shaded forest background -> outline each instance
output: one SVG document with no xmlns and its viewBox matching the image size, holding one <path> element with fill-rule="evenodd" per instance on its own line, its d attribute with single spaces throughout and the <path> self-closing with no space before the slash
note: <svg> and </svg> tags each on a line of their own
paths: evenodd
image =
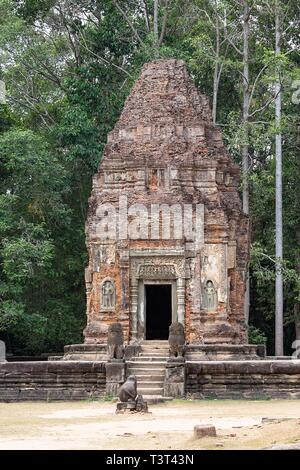
<svg viewBox="0 0 300 470">
<path fill-rule="evenodd" d="M 87 263 L 84 229 L 92 176 L 97 170 L 108 134 L 117 120 L 127 96 L 144 63 L 155 58 L 170 57 L 184 59 L 198 88 L 209 95 L 214 105 L 216 122 L 220 127 L 229 150 L 235 161 L 241 164 L 241 147 L 248 144 L 250 167 L 245 177 L 250 185 L 250 205 L 252 236 L 250 275 L 250 341 L 259 343 L 267 339 L 269 353 L 274 353 L 275 221 L 275 174 L 274 137 L 276 132 L 274 108 L 275 81 L 280 77 L 282 96 L 283 169 L 284 291 L 285 351 L 289 354 L 299 323 L 300 280 L 300 172 L 299 149 L 300 143 L 299 120 L 300 86 L 298 8 L 296 0 L 280 3 L 282 34 L 281 54 L 275 57 L 275 39 L 274 0 L 245 1 L 241 0 L 104 0 L 62 0 L 0 0 L 0 79 L 6 84 L 6 102 L 0 105 L 0 337 L 6 341 L 8 350 L 16 354 L 37 354 L 48 351 L 62 351 L 65 344 L 80 343 L 85 322 L 85 300 L 84 269 Z M 249 81 L 250 102 L 248 123 L 243 122 L 243 13 L 246 2 L 249 7 Z"/>
</svg>

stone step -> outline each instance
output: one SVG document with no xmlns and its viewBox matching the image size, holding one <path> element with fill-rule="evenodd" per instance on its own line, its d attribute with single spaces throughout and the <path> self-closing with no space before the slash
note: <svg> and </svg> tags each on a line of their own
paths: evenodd
<svg viewBox="0 0 300 470">
<path fill-rule="evenodd" d="M 173 400 L 173 398 L 171 397 L 165 397 L 161 395 L 143 395 L 144 400 L 149 404 L 155 404 L 162 403 Z"/>
<path fill-rule="evenodd" d="M 167 349 L 159 349 L 161 348 L 154 349 L 146 348 L 142 348 L 140 352 L 140 354 L 150 354 L 157 355 L 159 354 L 169 356 L 169 350 Z"/>
<path fill-rule="evenodd" d="M 155 388 L 159 388 L 159 389 L 163 388 L 164 382 L 165 381 L 149 381 L 143 380 L 137 382 L 138 384 L 138 390 L 141 389 Z"/>
<path fill-rule="evenodd" d="M 145 367 L 140 368 L 138 365 L 134 366 L 127 367 L 127 371 L 136 371 L 134 372 L 140 375 L 164 375 L 165 373 L 165 367 L 155 368 L 153 369 L 149 367 L 150 368 L 143 368 Z"/>
<path fill-rule="evenodd" d="M 144 395 L 149 396 L 153 395 L 157 395 L 162 397 L 163 395 L 163 387 L 157 388 L 159 387 L 152 388 L 148 387 L 146 388 L 142 388 L 138 387 L 137 390 L 138 394 Z"/>
<path fill-rule="evenodd" d="M 145 361 L 152 362 L 160 362 L 165 364 L 167 361 L 167 357 L 161 356 L 146 356 L 142 355 L 144 356 L 138 356 L 131 358 L 131 361 L 129 362 L 147 362 Z"/>
<path fill-rule="evenodd" d="M 151 351 L 155 352 L 160 351 L 168 352 L 169 351 L 169 347 L 159 346 L 145 345 L 141 345 L 141 350 L 143 351 L 147 351 L 147 352 Z"/>
<path fill-rule="evenodd" d="M 167 351 L 166 353 L 163 351 L 154 351 L 156 352 L 148 351 L 142 351 L 138 357 L 160 357 L 169 358 L 169 355 Z"/>
<path fill-rule="evenodd" d="M 142 380 L 164 380 L 165 376 L 165 370 L 155 370 L 150 372 L 146 369 L 138 369 L 140 370 L 134 369 L 130 369 L 128 370 L 127 371 L 127 376 L 131 375 L 135 375 L 136 376 L 138 381 Z M 146 373 L 141 372 L 144 370 Z"/>
<path fill-rule="evenodd" d="M 163 386 L 165 377 L 164 375 L 158 376 L 154 375 L 142 376 L 136 375 L 138 374 L 133 374 L 131 375 L 135 375 L 135 376 L 137 380 L 138 386 L 140 386 L 140 384 L 149 383 L 160 383 L 162 387 Z"/>
<path fill-rule="evenodd" d="M 156 345 L 168 345 L 168 340 L 144 340 L 140 343 L 143 345 L 149 345 L 147 344 Z"/>
<path fill-rule="evenodd" d="M 132 361 L 128 362 L 127 361 L 127 365 L 130 370 L 134 368 L 135 369 L 155 368 L 158 369 L 165 370 L 166 362 L 164 361 Z"/>
<path fill-rule="evenodd" d="M 132 374 L 143 377 L 148 376 L 164 376 L 165 374 L 165 367 L 159 368 L 139 368 L 138 366 L 134 367 L 131 366 L 127 368 L 127 375 L 131 375 Z"/>
<path fill-rule="evenodd" d="M 151 354 L 147 355 L 149 354 L 142 353 L 140 356 L 136 356 L 133 358 L 131 359 L 137 360 L 142 359 L 147 360 L 151 360 L 151 359 L 155 360 L 160 359 L 164 362 L 166 362 L 169 360 L 169 356 L 167 355 L 159 354 L 155 355 Z"/>
</svg>

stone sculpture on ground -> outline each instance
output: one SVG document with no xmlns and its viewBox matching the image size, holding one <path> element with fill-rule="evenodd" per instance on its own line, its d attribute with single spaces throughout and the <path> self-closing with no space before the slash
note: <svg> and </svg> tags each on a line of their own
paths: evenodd
<svg viewBox="0 0 300 470">
<path fill-rule="evenodd" d="M 125 383 L 121 386 L 118 395 L 118 397 L 121 402 L 135 401 L 135 400 L 137 396 L 137 381 L 135 376 L 134 375 L 130 375 L 127 379 Z"/>
<path fill-rule="evenodd" d="M 119 359 L 123 359 L 124 355 L 124 340 L 122 327 L 121 323 L 114 323 L 110 325 L 108 332 L 108 338 L 107 342 L 108 356 L 109 360 L 116 359 L 121 360 Z"/>
<path fill-rule="evenodd" d="M 148 410 L 147 403 L 143 399 L 142 395 L 138 395 L 137 390 L 137 381 L 135 375 L 130 375 L 125 382 L 120 388 L 118 394 L 119 401 L 117 404 L 117 408 L 116 412 L 118 413 L 128 411 L 135 412 L 133 411 L 140 412 L 147 412 Z"/>
<path fill-rule="evenodd" d="M 173 358 L 181 357 L 182 358 L 184 354 L 185 344 L 185 339 L 184 328 L 182 324 L 178 322 L 174 322 L 170 325 L 169 330 L 169 347 L 170 357 Z"/>
</svg>

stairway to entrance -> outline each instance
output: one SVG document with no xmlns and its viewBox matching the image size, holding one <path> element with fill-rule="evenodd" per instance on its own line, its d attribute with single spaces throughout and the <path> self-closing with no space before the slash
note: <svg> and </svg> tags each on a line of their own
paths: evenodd
<svg viewBox="0 0 300 470">
<path fill-rule="evenodd" d="M 145 400 L 149 403 L 156 403 L 173 399 L 170 397 L 164 397 L 164 383 L 166 363 L 169 356 L 169 348 L 168 341 L 160 340 L 144 340 L 141 345 L 141 351 L 139 355 L 134 357 L 129 361 L 127 361 L 127 376 L 131 375 L 135 375 L 137 379 L 138 389 L 138 394 L 142 394 Z"/>
</svg>

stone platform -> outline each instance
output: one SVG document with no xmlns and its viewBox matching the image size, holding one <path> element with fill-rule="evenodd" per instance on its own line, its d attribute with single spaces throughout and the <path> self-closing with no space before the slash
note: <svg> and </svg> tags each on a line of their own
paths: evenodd
<svg viewBox="0 0 300 470">
<path fill-rule="evenodd" d="M 260 360 L 266 356 L 265 345 L 237 344 L 238 345 L 223 344 L 188 344 L 186 347 L 185 359 L 193 361 L 212 360 Z M 140 343 L 135 345 L 127 345 L 125 348 L 125 359 L 135 361 L 148 360 L 153 357 L 156 360 L 161 359 L 162 362 L 166 361 L 168 354 L 168 342 L 161 340 L 153 340 L 147 341 L 145 340 Z M 107 345 L 103 343 L 96 343 L 94 344 L 77 344 L 65 346 L 64 351 L 64 356 L 55 358 L 55 360 L 90 361 L 107 361 Z M 285 356 L 279 359 L 285 360 Z"/>
<path fill-rule="evenodd" d="M 78 344 L 68 345 L 64 347 L 64 353 L 63 360 L 68 361 L 107 361 L 107 344 L 96 343 L 98 344 Z"/>
<path fill-rule="evenodd" d="M 266 357 L 265 345 L 251 345 L 247 344 L 239 345 L 219 344 L 209 345 L 203 344 L 199 345 L 193 344 L 188 346 L 187 344 L 185 356 L 186 360 L 191 361 L 221 361 L 244 360 L 260 360 Z"/>
<path fill-rule="evenodd" d="M 186 361 L 184 366 L 185 372 L 185 383 L 184 396 L 188 398 L 201 399 L 268 399 L 272 398 L 293 399 L 300 399 L 300 360 L 282 360 L 278 359 L 272 360 L 259 360 L 223 361 Z M 18 401 L 81 400 L 89 398 L 104 398 L 106 393 L 106 379 L 105 362 L 73 361 L 60 361 L 46 362 L 28 362 L 0 363 L 0 401 Z M 155 403 L 155 395 L 152 396 Z"/>
<path fill-rule="evenodd" d="M 0 363 L 0 401 L 4 402 L 27 401 L 53 401 L 60 400 L 68 401 L 104 398 L 106 381 L 105 372 L 105 364 L 101 362 L 55 361 L 36 361 L 34 362 L 24 362 Z"/>
<path fill-rule="evenodd" d="M 186 362 L 186 383 L 185 392 L 187 397 L 201 399 L 209 398 L 224 399 L 268 399 L 272 398 L 295 399 L 300 399 L 300 360 L 278 360 L 245 361 L 210 361 Z"/>
</svg>

